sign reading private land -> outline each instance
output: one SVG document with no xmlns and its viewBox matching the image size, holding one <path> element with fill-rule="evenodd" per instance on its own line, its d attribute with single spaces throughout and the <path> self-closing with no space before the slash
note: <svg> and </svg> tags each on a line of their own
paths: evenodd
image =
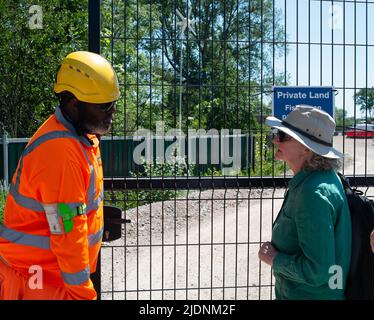
<svg viewBox="0 0 374 320">
<path fill-rule="evenodd" d="M 278 118 L 284 120 L 288 113 L 292 111 L 297 105 L 303 104 L 313 106 L 327 112 L 334 118 L 334 92 L 333 87 L 312 87 L 278 86 L 273 86 L 273 115 Z"/>
</svg>

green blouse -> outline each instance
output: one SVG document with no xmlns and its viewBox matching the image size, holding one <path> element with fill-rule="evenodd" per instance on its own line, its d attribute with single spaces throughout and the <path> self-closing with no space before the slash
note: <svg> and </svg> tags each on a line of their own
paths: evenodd
<svg viewBox="0 0 374 320">
<path fill-rule="evenodd" d="M 272 243 L 279 252 L 273 262 L 273 269 L 275 280 L 275 293 L 277 299 L 344 299 L 344 290 L 346 282 L 346 278 L 350 263 L 351 249 L 351 223 L 348 203 L 340 180 L 335 171 L 306 171 L 302 170 L 291 181 L 283 205 L 273 226 Z"/>
</svg>

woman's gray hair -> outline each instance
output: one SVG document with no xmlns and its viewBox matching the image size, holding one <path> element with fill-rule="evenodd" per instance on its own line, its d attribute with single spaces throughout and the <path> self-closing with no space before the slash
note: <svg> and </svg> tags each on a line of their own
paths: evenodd
<svg viewBox="0 0 374 320">
<path fill-rule="evenodd" d="M 306 161 L 304 165 L 304 169 L 309 170 L 338 170 L 342 167 L 342 163 L 340 159 L 336 159 L 326 158 L 317 154 L 313 152 L 312 156 L 308 159 Z"/>
</svg>

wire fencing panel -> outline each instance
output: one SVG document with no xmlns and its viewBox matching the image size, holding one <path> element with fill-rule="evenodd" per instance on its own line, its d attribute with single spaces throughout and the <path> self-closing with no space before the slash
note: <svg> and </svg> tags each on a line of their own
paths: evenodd
<svg viewBox="0 0 374 320">
<path fill-rule="evenodd" d="M 263 123 L 264 118 L 272 113 L 272 86 L 332 86 L 335 90 L 335 116 L 338 134 L 334 137 L 334 146 L 345 153 L 343 172 L 348 175 L 370 195 L 372 191 L 373 151 L 371 139 L 348 139 L 347 132 L 361 123 L 370 123 L 373 115 L 373 77 L 369 71 L 373 65 L 373 1 L 259 0 L 241 1 L 139 1 L 101 0 L 100 53 L 111 61 L 119 77 L 121 92 L 111 136 L 103 146 L 105 173 L 105 202 L 122 208 L 131 223 L 123 225 L 122 239 L 103 245 L 101 295 L 103 299 L 274 299 L 271 268 L 259 262 L 257 254 L 262 242 L 270 240 L 272 225 L 283 201 L 290 172 L 284 163 L 274 162 L 271 131 Z"/>
</svg>

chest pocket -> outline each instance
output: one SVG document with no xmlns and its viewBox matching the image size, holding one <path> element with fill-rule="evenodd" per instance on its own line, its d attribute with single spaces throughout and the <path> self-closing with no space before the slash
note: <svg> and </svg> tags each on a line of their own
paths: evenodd
<svg viewBox="0 0 374 320">
<path fill-rule="evenodd" d="M 293 217 L 289 216 L 287 213 L 287 209 L 283 208 L 274 224 L 273 228 L 272 237 L 272 241 L 276 248 L 281 251 L 288 254 L 295 254 L 300 250 L 298 240 L 297 230 L 295 222 Z"/>
</svg>

